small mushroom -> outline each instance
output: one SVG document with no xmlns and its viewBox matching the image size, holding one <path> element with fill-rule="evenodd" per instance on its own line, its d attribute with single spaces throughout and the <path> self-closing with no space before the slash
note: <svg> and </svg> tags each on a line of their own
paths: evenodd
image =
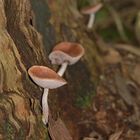
<svg viewBox="0 0 140 140">
<path fill-rule="evenodd" d="M 52 64 L 54 64 L 61 65 L 61 66 L 58 72 L 57 71 L 58 75 L 63 76 L 64 73 L 69 63 L 69 65 L 75 64 L 83 55 L 84 53 L 84 48 L 78 43 L 67 42 L 63 42 L 58 44 L 53 48 L 53 49 L 49 56 L 49 60 L 50 59 Z"/>
<path fill-rule="evenodd" d="M 49 68 L 44 66 L 33 66 L 29 68 L 28 73 L 32 80 L 39 86 L 43 88 L 44 88 L 44 92 L 42 98 L 42 105 L 43 115 L 42 120 L 44 124 L 47 124 L 48 122 L 48 116 L 49 112 L 48 103 L 48 90 L 50 89 L 54 89 L 62 86 L 66 84 L 67 82 L 56 73 L 56 72 Z"/>
<path fill-rule="evenodd" d="M 81 10 L 81 13 L 84 14 L 91 16 L 89 18 L 89 19 L 88 23 L 87 28 L 91 29 L 93 25 L 95 18 L 95 16 L 96 12 L 97 12 L 102 8 L 103 4 L 102 3 L 98 3 L 98 4 L 91 6 L 86 7 Z"/>
</svg>

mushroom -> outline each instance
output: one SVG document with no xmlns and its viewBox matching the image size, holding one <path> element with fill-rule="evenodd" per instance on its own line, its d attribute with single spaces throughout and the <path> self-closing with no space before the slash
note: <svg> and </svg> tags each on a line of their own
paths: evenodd
<svg viewBox="0 0 140 140">
<path fill-rule="evenodd" d="M 29 68 L 28 73 L 32 80 L 39 86 L 43 88 L 44 88 L 44 90 L 42 98 L 42 107 L 43 113 L 42 120 L 44 124 L 47 124 L 48 122 L 48 116 L 49 112 L 48 103 L 48 93 L 49 89 L 54 89 L 62 86 L 66 84 L 67 82 L 56 73 L 56 72 L 49 68 L 44 66 L 39 66 L 35 65 L 37 66 L 33 66 Z"/>
<path fill-rule="evenodd" d="M 64 73 L 69 63 L 69 65 L 75 64 L 83 55 L 84 53 L 84 48 L 78 43 L 67 42 L 63 42 L 58 44 L 53 48 L 53 49 L 49 56 L 49 60 L 50 59 L 52 64 L 54 64 L 61 65 L 61 66 L 58 72 L 57 71 L 58 75 L 63 76 Z"/>
<path fill-rule="evenodd" d="M 87 28 L 91 29 L 93 25 L 95 18 L 95 13 L 101 9 L 103 5 L 102 3 L 98 3 L 98 4 L 91 6 L 86 7 L 81 10 L 81 13 L 84 14 L 91 16 L 89 18 L 89 19 L 88 23 Z"/>
</svg>

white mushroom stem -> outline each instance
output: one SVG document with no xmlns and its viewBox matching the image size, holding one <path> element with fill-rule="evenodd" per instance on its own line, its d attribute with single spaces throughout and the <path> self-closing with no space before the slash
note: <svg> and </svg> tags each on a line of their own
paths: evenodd
<svg viewBox="0 0 140 140">
<path fill-rule="evenodd" d="M 42 111 L 43 113 L 42 120 L 45 125 L 48 123 L 49 107 L 48 109 L 48 91 L 50 91 L 46 88 L 44 88 L 44 92 L 42 98 Z"/>
<path fill-rule="evenodd" d="M 56 73 L 60 76 L 63 76 L 64 72 L 65 72 L 68 65 L 68 62 L 64 62 L 61 66 L 58 72 Z"/>
<path fill-rule="evenodd" d="M 90 14 L 90 15 L 87 27 L 90 29 L 91 29 L 95 20 L 95 13 L 94 13 Z"/>
</svg>

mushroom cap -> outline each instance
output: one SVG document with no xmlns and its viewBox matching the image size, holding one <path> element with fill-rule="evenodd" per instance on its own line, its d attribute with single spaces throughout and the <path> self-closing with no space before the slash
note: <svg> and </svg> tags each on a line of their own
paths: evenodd
<svg viewBox="0 0 140 140">
<path fill-rule="evenodd" d="M 50 59 L 52 64 L 55 64 L 60 65 L 65 62 L 68 62 L 69 65 L 71 65 L 75 63 L 83 56 L 84 52 L 84 48 L 78 43 L 67 42 L 63 42 L 58 44 L 53 48 L 53 49 L 49 56 L 49 60 Z"/>
<path fill-rule="evenodd" d="M 60 87 L 66 84 L 67 82 L 54 71 L 51 69 L 47 67 L 43 66 L 39 66 L 35 65 L 37 66 L 33 66 L 28 69 L 28 73 L 32 80 L 38 85 L 43 88 L 53 89 L 56 88 Z"/>
<path fill-rule="evenodd" d="M 91 6 L 86 7 L 81 10 L 81 13 L 84 14 L 90 14 L 95 13 L 101 9 L 103 5 L 102 3 L 98 3 L 98 4 Z"/>
</svg>

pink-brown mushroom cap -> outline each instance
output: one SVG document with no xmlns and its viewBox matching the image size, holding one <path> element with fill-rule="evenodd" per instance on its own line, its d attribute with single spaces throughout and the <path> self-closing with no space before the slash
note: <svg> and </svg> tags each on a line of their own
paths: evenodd
<svg viewBox="0 0 140 140">
<path fill-rule="evenodd" d="M 47 67 L 43 66 L 33 66 L 29 68 L 28 73 L 29 75 L 35 83 L 41 87 L 51 89 L 57 88 L 62 86 L 66 84 L 67 82 L 54 71 L 51 69 Z"/>
<path fill-rule="evenodd" d="M 90 14 L 95 13 L 101 9 L 103 5 L 102 3 L 98 3 L 98 4 L 91 6 L 86 7 L 81 10 L 81 13 L 84 14 Z"/>
<path fill-rule="evenodd" d="M 67 62 L 71 65 L 75 63 L 83 56 L 84 52 L 84 48 L 78 43 L 67 42 L 64 42 L 57 44 L 52 51 L 49 56 L 50 61 L 51 59 L 52 64 L 56 64 L 60 65 L 65 62 Z"/>
</svg>

